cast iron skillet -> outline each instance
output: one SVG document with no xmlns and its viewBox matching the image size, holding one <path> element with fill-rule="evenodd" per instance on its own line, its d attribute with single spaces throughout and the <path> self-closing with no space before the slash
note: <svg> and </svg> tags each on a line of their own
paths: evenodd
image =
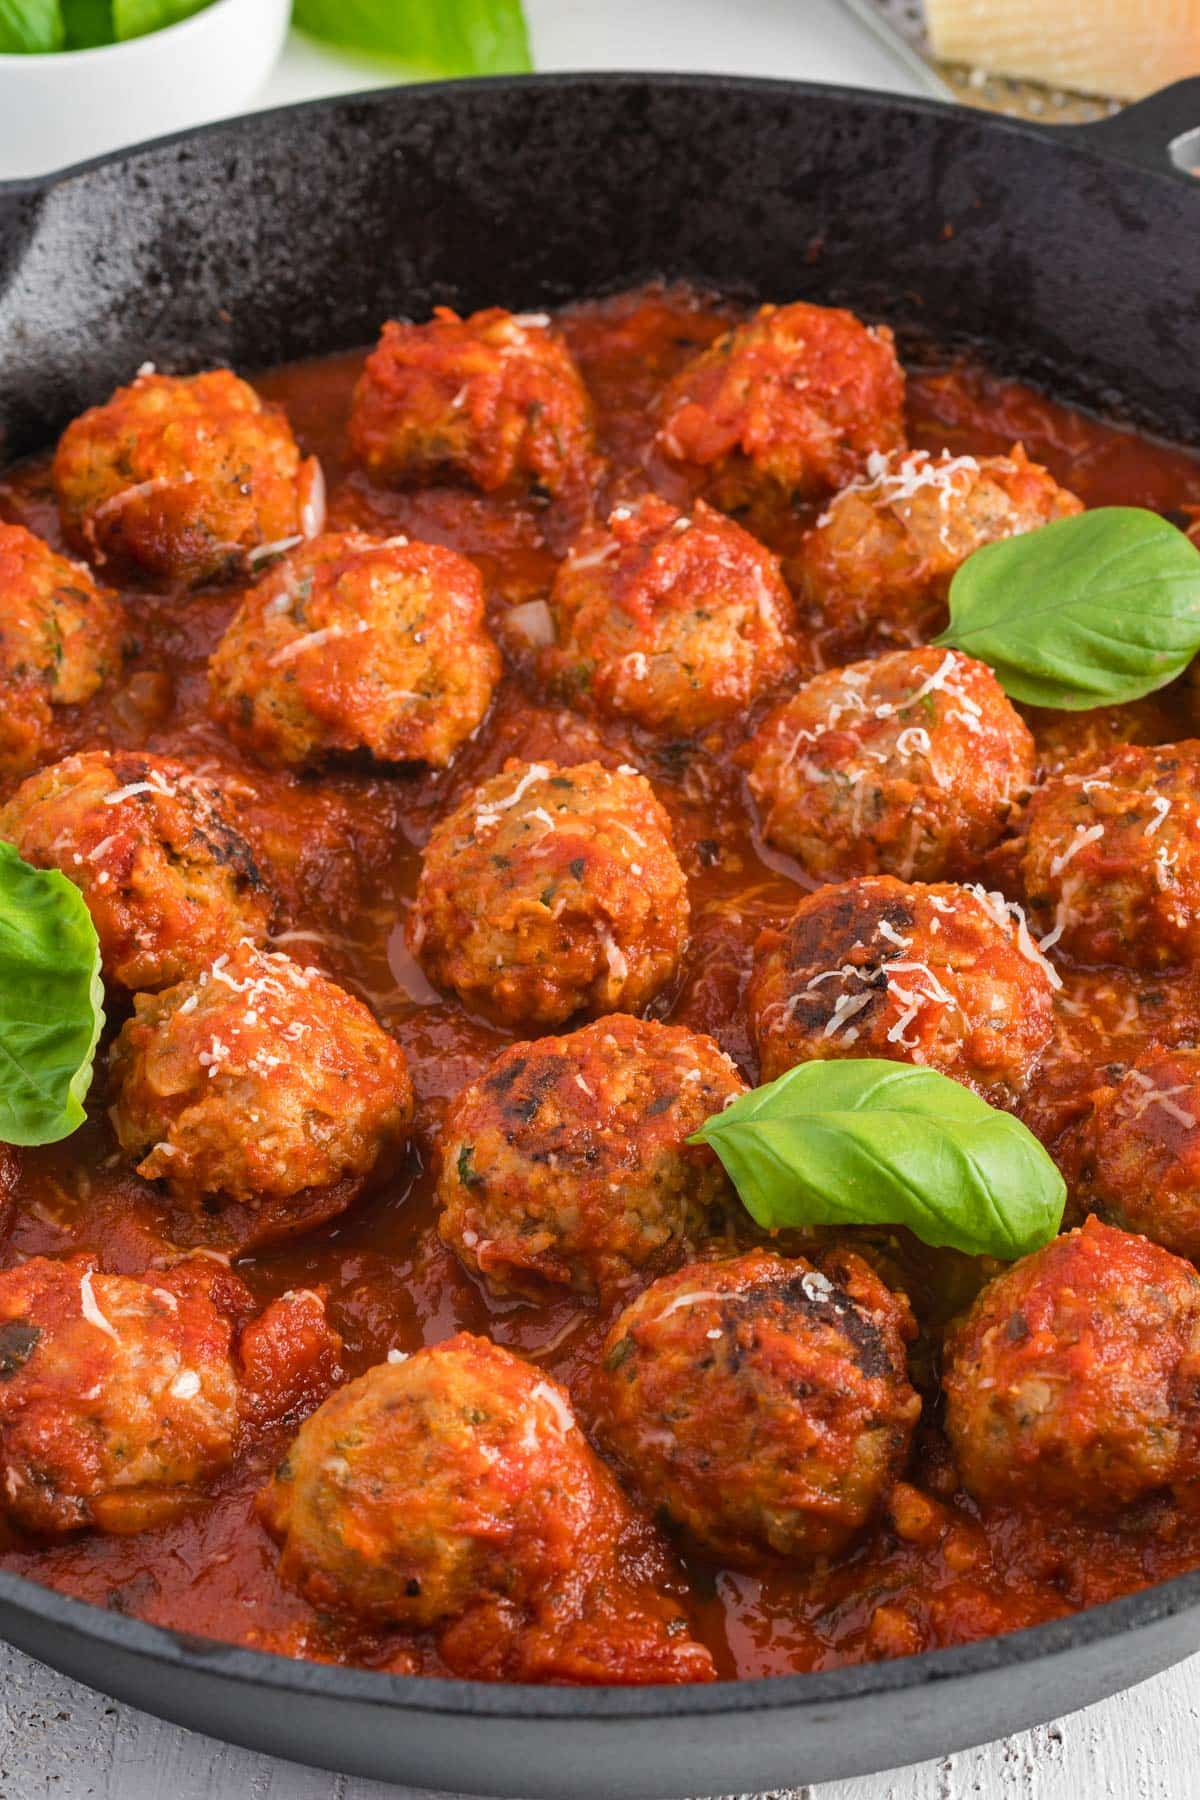
<svg viewBox="0 0 1200 1800">
<path fill-rule="evenodd" d="M 0 189 L 0 460 L 44 447 L 71 415 L 105 396 L 145 358 L 177 371 L 227 360 L 244 369 L 367 342 L 391 312 L 424 315 L 432 304 L 534 306 L 615 289 L 663 272 L 779 300 L 803 296 L 888 318 L 907 342 L 972 343 L 999 369 L 1181 441 L 1200 441 L 1200 187 L 1171 162 L 1200 123 L 1200 80 L 1177 85 L 1098 127 L 1044 130 L 946 106 L 780 82 L 624 75 L 485 82 L 403 89 L 252 117 L 119 154 L 45 182 Z M 606 1800 L 742 1791 L 877 1771 L 992 1738 L 1086 1704 L 1153 1674 L 1200 1646 L 1200 1571 L 1083 1614 L 993 1640 L 878 1665 L 694 1689 L 552 1689 L 404 1678 L 284 1660 L 150 1627 L 0 1573 L 0 1628 L 20 1648 L 135 1705 L 243 1744 L 343 1771 L 461 1792 Z"/>
</svg>

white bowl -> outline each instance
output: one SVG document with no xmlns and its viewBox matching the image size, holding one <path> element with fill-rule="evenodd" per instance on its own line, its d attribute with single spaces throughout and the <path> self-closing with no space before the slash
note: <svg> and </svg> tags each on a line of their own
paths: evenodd
<svg viewBox="0 0 1200 1800">
<path fill-rule="evenodd" d="M 44 174 L 111 149 L 241 112 L 265 84 L 279 57 L 288 28 L 292 0 L 214 0 L 213 4 L 175 26 L 121 44 L 48 55 L 0 55 L 0 179 Z"/>
</svg>

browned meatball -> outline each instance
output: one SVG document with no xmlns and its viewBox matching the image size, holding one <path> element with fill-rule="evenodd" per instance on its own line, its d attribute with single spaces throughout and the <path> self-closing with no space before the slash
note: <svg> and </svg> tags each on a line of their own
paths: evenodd
<svg viewBox="0 0 1200 1800">
<path fill-rule="evenodd" d="M 894 653 L 819 675 L 769 715 L 743 755 L 767 840 L 796 855 L 812 875 L 827 880 L 879 873 L 930 881 L 973 873 L 980 856 L 1000 838 L 1015 802 L 1022 799 L 1035 778 L 1034 739 L 987 666 L 956 651 L 924 648 Z"/>
<path fill-rule="evenodd" d="M 403 1052 L 362 1004 L 317 972 L 243 942 L 199 974 L 156 996 L 140 995 L 110 1054 L 116 1098 L 111 1114 L 121 1145 L 145 1180 L 161 1182 L 169 1195 L 196 1208 L 197 1221 L 241 1244 L 287 1235 L 343 1210 L 388 1152 L 404 1140 L 411 1117 L 411 1090 Z"/>
<path fill-rule="evenodd" d="M 265 938 L 276 904 L 249 847 L 229 817 L 221 789 L 171 759 L 99 750 L 77 754 L 28 778 L 0 812 L 0 830 L 34 866 L 60 869 L 83 893 L 99 937 L 106 979 L 134 991 L 157 990 L 195 972 L 232 941 Z"/>
<path fill-rule="evenodd" d="M 229 371 L 217 370 L 186 377 L 160 375 L 148 369 L 106 402 L 75 419 L 60 439 L 51 474 L 64 527 L 73 542 L 98 562 L 117 571 L 190 586 L 244 572 L 255 552 L 320 528 L 324 505 L 319 465 L 302 460 L 285 415 Z"/>
<path fill-rule="evenodd" d="M 243 1284 L 211 1264 L 188 1263 L 140 1278 L 99 1273 L 81 1256 L 61 1263 L 37 1257 L 0 1274 L 0 1513 L 24 1532 L 55 1535 L 90 1526 L 117 1533 L 136 1532 L 170 1517 L 202 1496 L 204 1485 L 232 1463 L 239 1424 L 237 1376 L 233 1359 L 234 1325 L 253 1309 Z"/>
<path fill-rule="evenodd" d="M 1029 462 L 1019 444 L 1006 457 L 932 456 L 922 450 L 869 457 L 865 478 L 838 493 L 788 569 L 804 625 L 812 632 L 826 659 L 839 661 L 870 649 L 920 644 L 937 635 L 946 623 L 946 598 L 953 575 L 964 560 L 983 545 L 1020 534 L 1084 508 L 1075 495 L 1060 487 L 1042 466 Z"/>
<path fill-rule="evenodd" d="M 599 1400 L 601 1433 L 638 1489 L 699 1550 L 733 1566 L 752 1566 L 778 1558 L 801 1563 L 845 1549 L 882 1503 L 905 1460 L 921 1403 L 908 1381 L 905 1343 L 916 1333 L 907 1301 L 889 1291 L 860 1257 L 835 1249 L 814 1264 L 756 1251 L 726 1262 L 695 1263 L 655 1282 L 619 1317 L 606 1340 Z"/>
<path fill-rule="evenodd" d="M 1200 1422 L 1200 1277 L 1190 1265 L 1149 1241 L 1090 1219 L 1082 1229 L 1058 1238 L 991 1281 L 946 1338 L 943 1379 L 947 1428 L 963 1482 L 983 1503 L 1030 1500 L 1087 1512 L 1110 1512 L 1162 1489 L 1194 1483 L 1200 1475 L 1196 1430 Z"/>
<path fill-rule="evenodd" d="M 1034 792 L 1026 813 L 1022 874 L 1027 899 L 1067 952 L 1085 962 L 1114 963 L 1151 970 L 1189 965 L 1200 955 L 1200 739 L 1154 747 L 1132 745 L 1076 762 Z"/>
<path fill-rule="evenodd" d="M 620 1617 L 614 1619 L 608 1674 L 614 1680 L 703 1679 L 712 1674 L 706 1653 L 689 1640 L 677 1607 L 622 1583 L 615 1553 L 630 1520 L 627 1503 L 577 1426 L 567 1392 L 543 1372 L 486 1340 L 463 1334 L 405 1359 L 378 1366 L 332 1395 L 304 1426 L 259 1502 L 261 1517 L 282 1545 L 280 1574 L 318 1608 L 379 1625 L 438 1627 L 480 1611 L 485 1641 L 500 1631 L 508 1644 L 471 1644 L 470 1660 L 491 1662 L 494 1674 L 527 1672 L 520 1633 L 543 1607 L 560 1612 L 557 1630 L 569 1639 L 588 1590 L 607 1580 L 616 1590 L 609 1599 L 642 1614 L 624 1649 Z M 543 1678 L 567 1675 L 558 1658 L 579 1646 L 560 1643 L 558 1654 L 543 1644 Z"/>
<path fill-rule="evenodd" d="M 234 739 L 270 763 L 315 764 L 330 754 L 364 751 L 383 762 L 419 761 L 441 768 L 482 720 L 501 670 L 500 655 L 485 625 L 483 582 L 469 560 L 440 546 L 349 533 L 324 535 L 284 558 L 248 593 L 210 661 L 210 711 Z"/>
<path fill-rule="evenodd" d="M 572 700 L 649 726 L 686 733 L 742 712 L 756 696 L 783 678 L 795 665 L 792 601 L 775 557 L 739 526 L 700 502 L 690 518 L 653 494 L 611 512 L 607 525 L 586 529 L 557 571 L 550 601 L 558 640 L 543 658 L 543 674 Z"/>
<path fill-rule="evenodd" d="M 1031 940 L 1019 911 L 1011 915 L 1000 896 L 950 884 L 905 884 L 887 875 L 826 887 L 804 899 L 783 931 L 766 930 L 759 938 L 747 1000 L 764 1080 L 771 1080 L 799 1062 L 825 1058 L 874 1056 L 926 1065 L 956 1079 L 996 1105 L 1009 1103 L 1021 1092 L 1052 1034 L 1052 986 L 1057 979 Z"/>
<path fill-rule="evenodd" d="M 56 751 L 55 727 L 62 709 L 84 703 L 121 668 L 125 618 L 115 596 L 97 586 L 87 569 L 54 553 L 49 546 L 23 527 L 0 522 L 0 683 L 5 701 L 0 712 L 0 778 L 25 772 Z"/>
<path fill-rule="evenodd" d="M 869 327 L 844 310 L 799 303 L 764 307 L 685 365 L 663 393 L 657 443 L 667 455 L 704 473 L 710 499 L 730 511 L 764 494 L 788 499 L 826 495 L 862 471 L 870 453 L 896 450 L 905 444 L 903 372 L 894 353 L 892 333 L 885 327 Z"/>
<path fill-rule="evenodd" d="M 517 1292 L 537 1298 L 559 1287 L 588 1295 L 618 1291 L 643 1271 L 683 1259 L 686 1245 L 719 1228 L 732 1191 L 712 1152 L 686 1143 L 687 1136 L 746 1088 L 734 1066 L 710 1037 L 616 1013 L 565 1036 L 512 1045 L 456 1099 L 446 1118 L 439 1148 L 440 1236 L 497 1293 Z"/>
<path fill-rule="evenodd" d="M 409 942 L 433 982 L 456 991 L 466 1004 L 506 1023 L 559 1024 L 578 1012 L 638 1011 L 675 975 L 686 939 L 689 915 L 686 881 L 673 849 L 669 821 L 648 782 L 632 768 L 612 771 L 594 762 L 567 766 L 510 762 L 443 820 L 428 841 L 409 927 Z"/>
<path fill-rule="evenodd" d="M 390 485 L 459 478 L 487 492 L 522 489 L 554 495 L 570 483 L 585 468 L 592 445 L 592 405 L 574 360 L 547 314 L 514 314 L 494 307 L 464 319 L 442 306 L 426 324 L 387 322 L 357 384 L 349 428 L 351 446 L 373 480 Z"/>
<path fill-rule="evenodd" d="M 1077 1219 L 1093 1213 L 1124 1229 L 1141 1233 L 1179 1255 L 1200 1260 L 1200 1049 L 1151 1047 L 1130 1066 L 1109 1068 L 1089 1097 L 1088 1110 L 1054 1152 L 1069 1186 L 1071 1211 Z"/>
</svg>

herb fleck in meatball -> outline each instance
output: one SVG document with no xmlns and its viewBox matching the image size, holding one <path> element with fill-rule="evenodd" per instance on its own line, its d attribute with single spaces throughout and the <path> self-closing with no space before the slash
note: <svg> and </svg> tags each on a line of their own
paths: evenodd
<svg viewBox="0 0 1200 1800">
<path fill-rule="evenodd" d="M 754 1252 L 726 1262 L 696 1263 L 658 1280 L 624 1311 L 606 1339 L 599 1404 L 602 1435 L 620 1459 L 627 1476 L 695 1548 L 728 1564 L 751 1567 L 778 1558 L 801 1563 L 845 1549 L 881 1505 L 905 1461 L 921 1403 L 908 1381 L 905 1342 L 916 1334 L 907 1301 L 889 1291 L 860 1257 L 836 1250 L 824 1255 L 821 1265 Z"/>
<path fill-rule="evenodd" d="M 53 463 L 52 477 L 65 530 L 78 547 L 116 571 L 192 586 L 245 571 L 252 552 L 318 528 L 324 505 L 319 466 L 302 460 L 285 415 L 228 370 L 215 370 L 184 378 L 148 372 L 72 422 L 60 440 Z"/>
<path fill-rule="evenodd" d="M 825 1058 L 876 1056 L 930 1066 L 972 1088 L 994 1104 L 1007 1104 L 1020 1094 L 1052 1034 L 1052 986 L 1058 980 L 1032 941 L 1018 909 L 1007 909 L 1001 896 L 950 884 L 906 884 L 888 875 L 829 885 L 804 899 L 783 931 L 767 930 L 759 937 L 747 1000 L 765 1082 L 800 1062 Z"/>
<path fill-rule="evenodd" d="M 827 658 L 841 660 L 869 649 L 920 644 L 935 636 L 946 624 L 946 597 L 953 574 L 974 550 L 1083 510 L 1081 502 L 1026 456 L 1018 444 L 1007 457 L 935 456 L 919 451 L 870 456 L 864 478 L 841 491 L 810 533 L 789 570 L 803 622 L 813 633 Z"/>
<path fill-rule="evenodd" d="M 644 1270 L 682 1259 L 687 1244 L 720 1227 L 732 1191 L 712 1152 L 686 1143 L 687 1137 L 745 1088 L 739 1074 L 712 1038 L 615 1013 L 569 1035 L 510 1046 L 454 1102 L 444 1124 L 439 1155 L 440 1236 L 470 1269 L 482 1274 L 492 1291 L 541 1297 L 558 1287 L 589 1295 L 617 1291 Z"/>
<path fill-rule="evenodd" d="M 34 866 L 57 868 L 81 889 L 98 933 L 106 979 L 131 990 L 154 990 L 183 979 L 239 938 L 263 939 L 271 922 L 275 899 L 246 842 L 228 817 L 220 788 L 171 759 L 95 750 L 78 754 L 28 777 L 0 813 L 0 830 Z"/>
<path fill-rule="evenodd" d="M 963 1483 L 981 1502 L 1032 1501 L 1084 1512 L 1110 1512 L 1160 1490 L 1194 1484 L 1200 1471 L 1196 1448 L 1200 1409 L 1200 1277 L 1188 1263 L 1146 1240 L 1091 1219 L 1081 1229 L 1058 1238 L 989 1282 L 946 1339 L 943 1376 L 947 1428 Z"/>
<path fill-rule="evenodd" d="M 84 1257 L 58 1262 L 36 1257 L 0 1275 L 0 1512 L 17 1528 L 39 1535 L 57 1535 L 88 1526 L 126 1534 L 157 1524 L 200 1498 L 205 1485 L 232 1463 L 239 1426 L 238 1383 L 232 1354 L 235 1324 L 254 1309 L 243 1284 L 213 1266 L 190 1263 L 142 1278 L 97 1273 Z"/>
<path fill-rule="evenodd" d="M 1026 812 L 1022 874 L 1028 903 L 1053 927 L 1062 948 L 1081 961 L 1118 964 L 1151 970 L 1189 965 L 1200 955 L 1200 739 L 1156 747 L 1132 745 L 1076 762 L 1035 791 Z"/>
<path fill-rule="evenodd" d="M 457 478 L 487 492 L 526 489 L 556 495 L 585 468 L 592 445 L 592 405 L 572 356 L 546 314 L 512 314 L 496 307 L 464 319 L 444 306 L 425 324 L 387 322 L 356 388 L 349 430 L 352 448 L 373 480 L 392 485 Z"/>
<path fill-rule="evenodd" d="M 261 1517 L 282 1546 L 280 1574 L 321 1611 L 344 1614 L 377 1625 L 435 1628 L 481 1613 L 483 1632 L 457 1635 L 459 1650 L 494 1676 L 530 1674 L 522 1634 L 539 1613 L 558 1613 L 559 1654 L 578 1655 L 578 1618 L 590 1590 L 603 1581 L 614 1609 L 624 1601 L 635 1621 L 626 1649 L 619 1611 L 613 1618 L 609 1678 L 619 1680 L 686 1680 L 712 1677 L 707 1653 L 690 1641 L 676 1606 L 620 1578 L 617 1549 L 630 1521 L 628 1504 L 581 1434 L 566 1391 L 542 1372 L 486 1340 L 463 1334 L 397 1362 L 380 1365 L 332 1395 L 304 1426 L 259 1502 Z M 541 1632 L 542 1678 L 571 1678 Z"/>
<path fill-rule="evenodd" d="M 718 505 L 731 511 L 765 494 L 788 499 L 826 495 L 859 474 L 871 452 L 888 452 L 904 446 L 904 375 L 894 353 L 892 333 L 885 327 L 868 327 L 847 311 L 797 302 L 783 307 L 765 306 L 686 365 L 664 391 L 657 442 L 668 456 L 704 471 L 708 495 Z"/>
<path fill-rule="evenodd" d="M 741 712 L 758 696 L 795 666 L 792 601 L 775 557 L 736 524 L 699 502 L 691 519 L 653 494 L 611 513 L 607 527 L 593 526 L 583 533 L 557 572 L 550 600 L 558 642 L 544 657 L 543 672 L 571 698 L 590 702 L 603 712 L 628 717 L 644 725 L 686 733 Z"/>
<path fill-rule="evenodd" d="M 1080 1218 L 1092 1213 L 1129 1231 L 1139 1232 L 1178 1255 L 1200 1260 L 1200 1049 L 1151 1047 L 1129 1067 L 1112 1067 L 1090 1096 L 1088 1110 L 1054 1152 L 1068 1184 L 1072 1214 Z"/>
<path fill-rule="evenodd" d="M 409 942 L 433 982 L 456 991 L 465 1003 L 504 1023 L 558 1024 L 579 1012 L 638 1011 L 658 993 L 677 971 L 690 917 L 686 881 L 673 849 L 668 818 L 647 781 L 632 769 L 612 771 L 594 762 L 568 766 L 509 763 L 439 824 L 428 844 L 409 926 Z"/>
<path fill-rule="evenodd" d="M 124 617 L 115 597 L 97 585 L 88 570 L 54 553 L 49 546 L 23 527 L 0 522 L 0 681 L 5 699 L 0 715 L 0 777 L 20 774 L 55 752 L 55 726 L 62 708 L 83 704 L 121 668 Z"/>
<path fill-rule="evenodd" d="M 879 873 L 929 880 L 972 874 L 980 856 L 1001 837 L 1011 811 L 1035 779 L 1034 739 L 987 666 L 955 651 L 924 648 L 894 653 L 819 675 L 771 713 L 743 754 L 768 841 L 797 856 L 812 875 L 828 880 Z"/>
<path fill-rule="evenodd" d="M 116 1099 L 111 1115 L 122 1147 L 145 1180 L 162 1182 L 167 1194 L 196 1208 L 196 1234 L 207 1219 L 213 1232 L 239 1244 L 260 1243 L 305 1228 L 344 1209 L 389 1150 L 403 1141 L 412 1116 L 411 1090 L 403 1052 L 361 1003 L 315 971 L 243 942 L 199 974 L 156 996 L 140 995 L 110 1054 Z"/>
<path fill-rule="evenodd" d="M 364 751 L 382 762 L 418 761 L 442 768 L 485 715 L 501 668 L 499 653 L 485 625 L 483 583 L 475 565 L 449 549 L 396 538 L 381 540 L 352 533 L 324 535 L 287 556 L 248 592 L 210 662 L 210 711 L 234 739 L 269 762 L 299 765 L 317 763 L 330 753 Z"/>
</svg>

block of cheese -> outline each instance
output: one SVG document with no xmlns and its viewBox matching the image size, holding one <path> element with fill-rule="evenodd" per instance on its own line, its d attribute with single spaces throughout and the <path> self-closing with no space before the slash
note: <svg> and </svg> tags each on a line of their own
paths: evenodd
<svg viewBox="0 0 1200 1800">
<path fill-rule="evenodd" d="M 1061 88 L 1128 99 L 1137 98 L 1172 81 L 1200 73 L 1200 0 L 1040 0 L 926 0 L 927 23 L 933 51 L 940 59 Z"/>
</svg>

